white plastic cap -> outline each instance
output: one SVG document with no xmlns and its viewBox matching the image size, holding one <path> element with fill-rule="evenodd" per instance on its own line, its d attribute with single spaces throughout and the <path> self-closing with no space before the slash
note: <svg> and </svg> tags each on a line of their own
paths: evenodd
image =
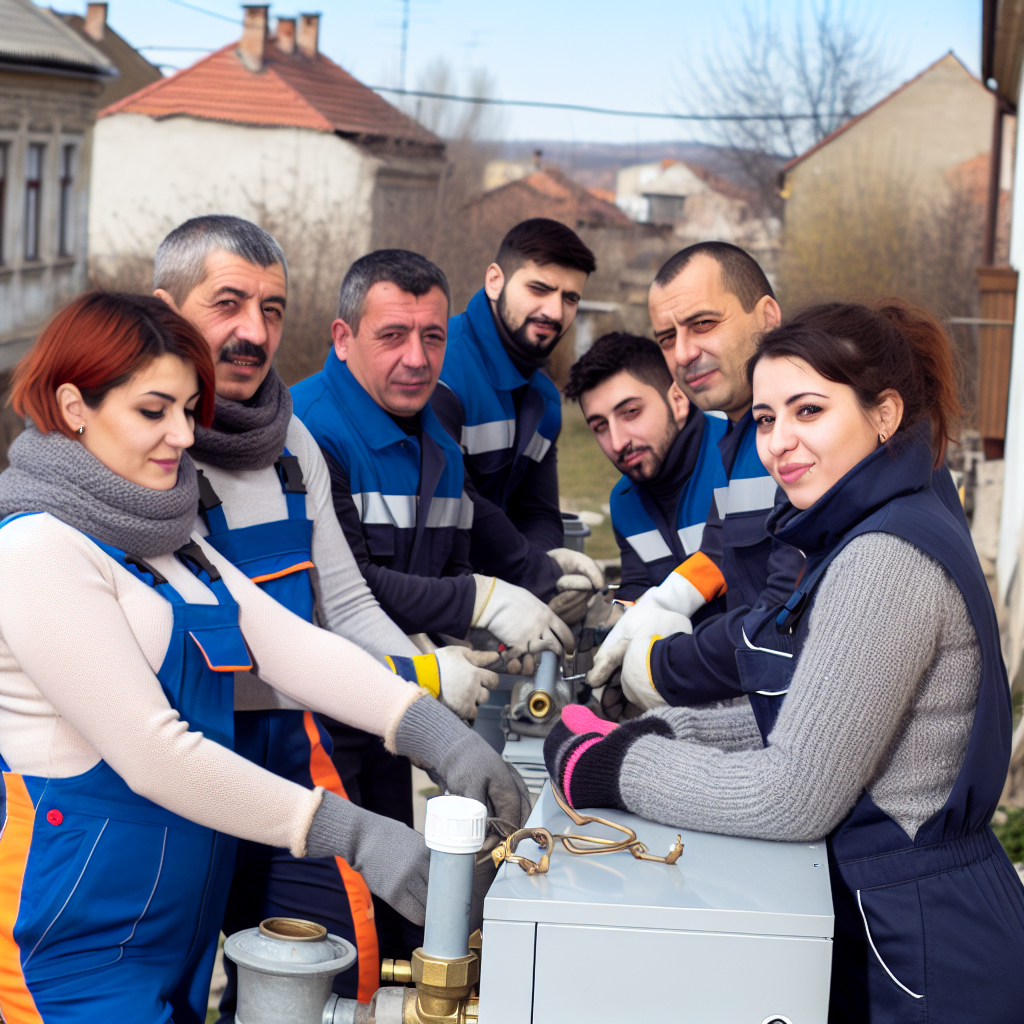
<svg viewBox="0 0 1024 1024">
<path fill-rule="evenodd" d="M 484 845 L 487 811 L 485 805 L 476 800 L 454 795 L 443 795 L 428 800 L 426 809 L 425 830 L 425 841 L 429 849 L 453 854 L 475 853 Z"/>
</svg>

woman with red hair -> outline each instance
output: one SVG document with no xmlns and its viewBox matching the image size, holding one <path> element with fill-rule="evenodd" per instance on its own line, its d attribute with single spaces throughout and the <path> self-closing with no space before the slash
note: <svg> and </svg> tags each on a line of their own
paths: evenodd
<svg viewBox="0 0 1024 1024">
<path fill-rule="evenodd" d="M 188 455 L 195 420 L 209 425 L 214 408 L 214 371 L 207 345 L 193 327 L 157 298 L 95 293 L 80 297 L 54 318 L 15 372 L 13 405 L 30 423 L 10 448 L 10 468 L 0 476 L 0 749 L 6 792 L 6 815 L 0 842 L 0 1010 L 8 1024 L 94 1024 L 98 1021 L 203 1022 L 219 927 L 229 889 L 236 837 L 290 849 L 295 856 L 345 858 L 371 888 L 407 917 L 423 922 L 428 858 L 421 836 L 397 821 L 376 816 L 321 788 L 304 789 L 233 753 L 234 673 L 259 665 L 260 677 L 293 702 L 384 737 L 390 751 L 423 751 L 432 739 L 410 725 L 406 713 L 425 692 L 391 673 L 351 643 L 288 612 L 192 532 L 198 501 L 197 475 Z M 519 792 L 500 759 L 471 761 L 469 747 L 434 738 L 428 761 L 442 767 L 449 789 L 488 800 L 508 816 L 522 811 Z"/>
</svg>

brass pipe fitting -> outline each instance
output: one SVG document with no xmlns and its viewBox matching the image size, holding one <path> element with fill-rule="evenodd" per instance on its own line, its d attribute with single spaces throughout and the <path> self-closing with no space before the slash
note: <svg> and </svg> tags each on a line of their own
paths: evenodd
<svg viewBox="0 0 1024 1024">
<path fill-rule="evenodd" d="M 550 694 L 545 691 L 539 690 L 534 690 L 531 694 L 528 700 L 528 708 L 531 714 L 537 719 L 543 719 L 547 717 L 552 707 L 552 699 Z"/>
<path fill-rule="evenodd" d="M 410 960 L 383 958 L 381 965 L 381 982 L 403 985 L 410 983 L 412 979 Z"/>
</svg>

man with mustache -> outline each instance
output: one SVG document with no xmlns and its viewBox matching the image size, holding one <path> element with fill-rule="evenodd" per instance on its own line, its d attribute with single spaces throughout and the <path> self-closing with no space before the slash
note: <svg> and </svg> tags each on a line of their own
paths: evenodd
<svg viewBox="0 0 1024 1024">
<path fill-rule="evenodd" d="M 454 647 L 425 657 L 379 607 L 361 575 L 334 513 L 327 467 L 314 440 L 293 413 L 290 393 L 271 365 L 281 342 L 287 295 L 287 263 L 278 242 L 256 225 L 233 216 L 204 216 L 187 221 L 169 234 L 157 251 L 154 269 L 155 295 L 193 322 L 205 339 L 214 358 L 217 396 L 213 426 L 196 425 L 192 456 L 200 472 L 200 507 L 195 529 L 273 597 L 295 613 L 348 638 L 466 715 L 498 680 Z M 388 817 L 413 825 L 409 758 L 393 756 L 377 737 L 288 706 L 254 673 L 236 673 L 235 750 L 278 775 L 310 788 L 316 784 L 369 810 L 380 827 L 394 828 Z M 362 877 L 342 859 L 295 859 L 289 852 L 241 842 L 223 926 L 227 935 L 274 915 L 310 918 L 357 944 L 358 968 L 338 976 L 335 991 L 367 1000 L 378 985 L 378 954 L 406 956 L 419 938 L 413 926 L 381 900 L 373 899 Z M 496 755 L 436 701 L 423 701 L 427 732 L 447 728 L 460 746 L 476 743 L 483 773 L 507 774 Z M 222 1020 L 235 1019 L 234 965 L 224 962 L 230 981 L 221 1004 Z"/>
<path fill-rule="evenodd" d="M 577 401 L 602 451 L 623 475 L 610 495 L 611 518 L 622 559 L 622 577 L 616 600 L 632 604 L 651 587 L 659 585 L 674 568 L 700 549 L 707 513 L 715 491 L 726 484 L 717 442 L 725 435 L 727 421 L 721 415 L 706 415 L 676 387 L 658 346 L 648 338 L 616 332 L 599 338 L 571 368 L 565 398 Z"/>
<path fill-rule="evenodd" d="M 545 604 L 528 591 L 491 575 L 474 574 L 468 556 L 474 516 L 473 504 L 465 490 L 462 453 L 428 406 L 445 359 L 450 293 L 445 273 L 423 256 L 403 250 L 379 250 L 357 260 L 348 271 L 339 291 L 338 315 L 332 326 L 333 343 L 323 370 L 291 388 L 296 411 L 320 445 L 330 469 L 335 508 L 361 570 L 382 607 L 406 633 L 464 638 L 472 625 L 487 629 L 507 646 L 533 651 L 572 649 L 572 633 Z"/>
<path fill-rule="evenodd" d="M 803 555 L 767 535 L 764 521 L 775 503 L 777 486 L 757 457 L 751 388 L 745 369 L 759 336 L 781 323 L 781 311 L 766 277 L 757 262 L 740 248 L 724 242 L 702 242 L 675 253 L 660 269 L 649 292 L 649 311 L 654 332 L 668 368 L 687 397 L 705 412 L 722 412 L 728 417 L 727 432 L 718 444 L 728 481 L 711 504 L 700 548 L 622 618 L 597 655 L 587 682 L 595 686 L 606 682 L 621 664 L 625 694 L 647 706 L 657 703 L 688 705 L 741 695 L 734 652 L 743 645 L 742 621 L 764 592 L 770 601 L 786 601 L 803 569 Z M 690 620 L 709 595 L 725 592 L 726 613 L 707 618 L 689 632 L 690 621 L 669 625 L 664 612 Z M 678 634 L 649 644 L 642 667 L 623 662 L 630 641 L 672 632 Z"/>
<path fill-rule="evenodd" d="M 570 228 L 552 219 L 536 218 L 519 223 L 507 233 L 485 275 L 484 287 L 469 301 L 466 311 L 450 320 L 448 349 L 431 408 L 463 451 L 476 511 L 469 558 L 475 569 L 520 584 L 550 604 L 571 625 L 583 619 L 589 597 L 603 585 L 603 574 L 590 557 L 565 548 L 559 503 L 556 440 L 561 427 L 560 395 L 542 367 L 575 319 L 583 288 L 597 264 L 591 251 Z"/>
</svg>

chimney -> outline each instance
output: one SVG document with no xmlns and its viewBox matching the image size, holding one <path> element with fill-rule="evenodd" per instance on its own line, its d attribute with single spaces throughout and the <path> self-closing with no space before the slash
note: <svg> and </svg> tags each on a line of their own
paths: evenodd
<svg viewBox="0 0 1024 1024">
<path fill-rule="evenodd" d="M 104 2 L 90 2 L 87 6 L 84 24 L 84 31 L 90 38 L 97 42 L 101 42 L 104 37 L 106 25 L 108 4 Z"/>
<path fill-rule="evenodd" d="M 260 5 L 243 5 L 243 29 L 237 52 L 244 66 L 251 72 L 258 72 L 262 70 L 267 32 L 268 4 Z"/>
<path fill-rule="evenodd" d="M 297 45 L 300 52 L 309 57 L 315 57 L 318 52 L 319 21 L 320 13 L 299 14 L 297 38 Z"/>
<path fill-rule="evenodd" d="M 534 170 L 538 171 L 541 169 L 542 163 L 543 149 L 536 149 L 533 153 L 533 166 Z"/>
<path fill-rule="evenodd" d="M 296 34 L 296 18 L 278 18 L 276 30 L 276 44 L 279 51 L 285 54 L 293 54 L 295 50 Z"/>
</svg>

